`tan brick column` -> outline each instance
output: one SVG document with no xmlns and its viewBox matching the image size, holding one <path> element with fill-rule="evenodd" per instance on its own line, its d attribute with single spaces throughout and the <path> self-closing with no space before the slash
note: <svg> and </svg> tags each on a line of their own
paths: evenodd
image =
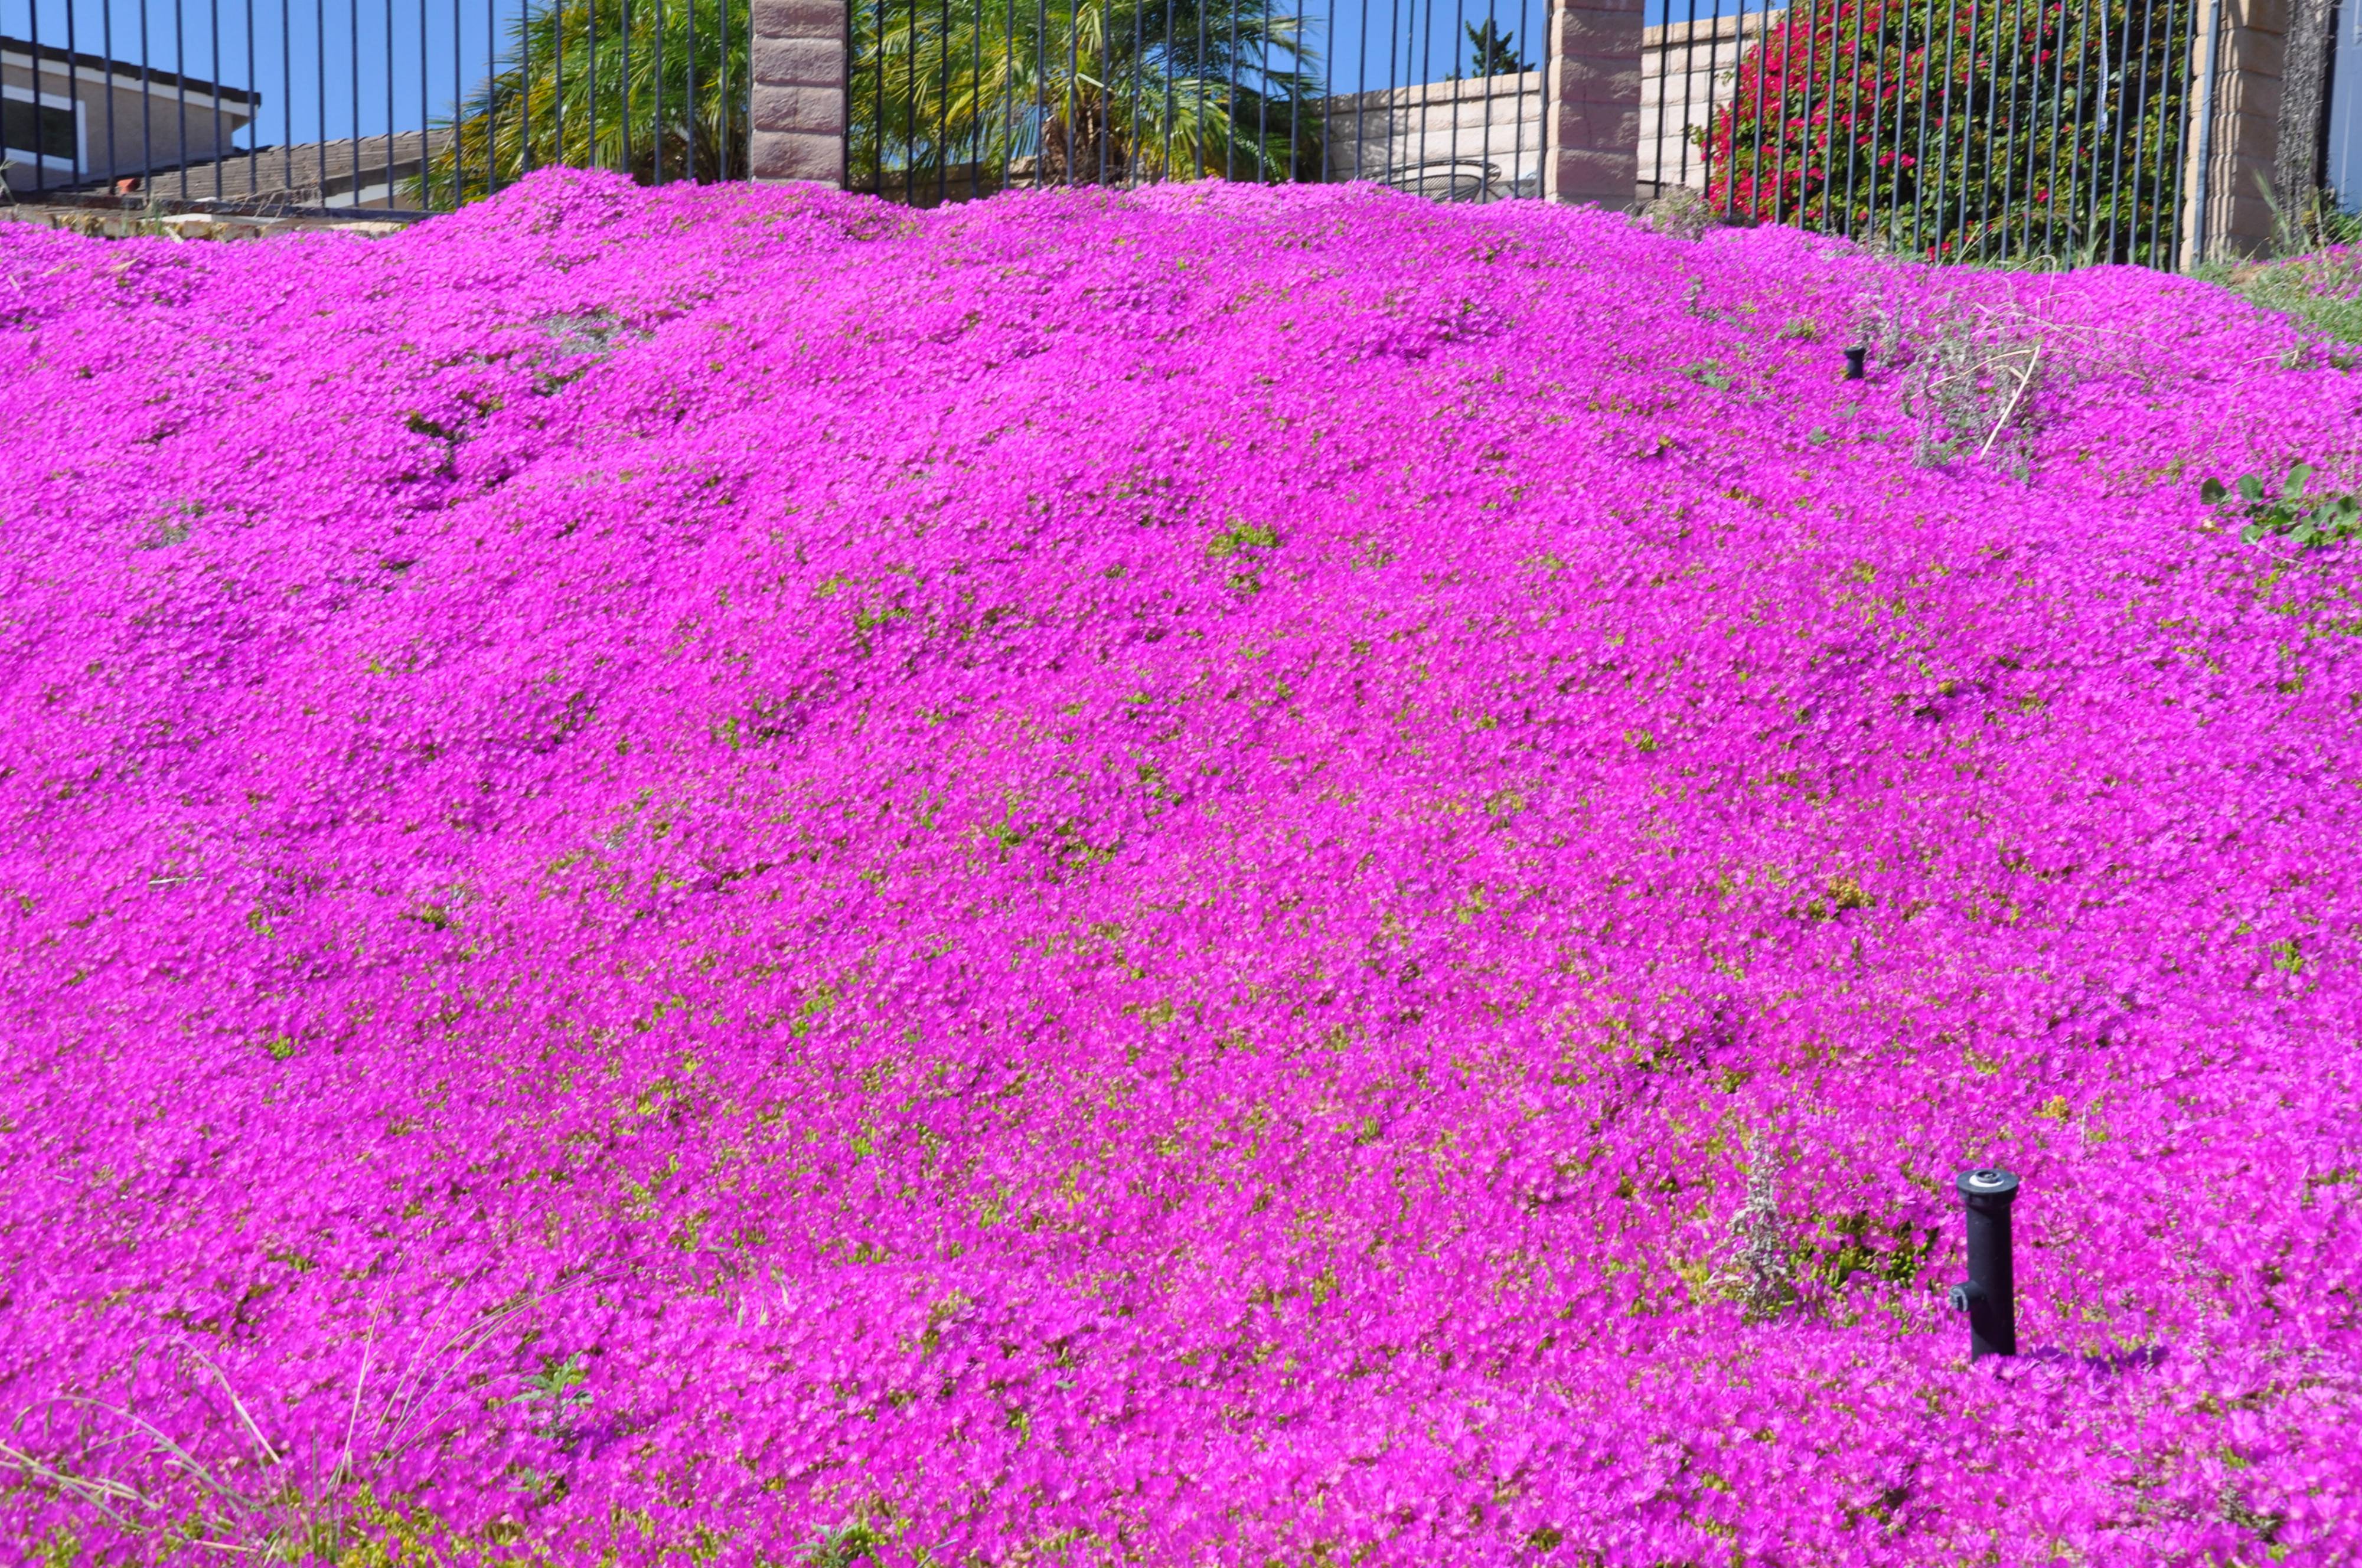
<svg viewBox="0 0 2362 1568">
<path fill-rule="evenodd" d="M 752 178 L 767 182 L 817 182 L 838 187 L 844 183 L 846 118 L 846 66 L 847 0 L 752 0 Z"/>
<path fill-rule="evenodd" d="M 2201 95 L 2201 108 L 2191 130 L 2183 226 L 2186 265 L 2262 254 L 2274 237 L 2274 219 L 2268 196 L 2279 146 L 2285 39 L 2290 19 L 2287 0 L 2211 0 L 2199 7 L 2193 77 Z M 2205 181 L 2203 200 L 2196 195 L 2202 175 Z"/>
<path fill-rule="evenodd" d="M 1550 200 L 1628 210 L 1637 196 L 1643 18 L 1642 0 L 1551 0 L 1549 72 L 1544 109 L 1548 128 L 1543 192 Z"/>
</svg>

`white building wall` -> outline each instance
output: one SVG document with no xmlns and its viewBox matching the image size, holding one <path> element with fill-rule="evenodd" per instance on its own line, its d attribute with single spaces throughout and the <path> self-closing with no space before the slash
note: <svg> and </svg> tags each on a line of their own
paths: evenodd
<svg viewBox="0 0 2362 1568">
<path fill-rule="evenodd" d="M 1643 39 L 1639 178 L 1640 197 L 1646 201 L 1676 185 L 1704 190 L 1706 173 L 1701 139 L 1711 128 L 1716 110 L 1732 100 L 1741 57 L 1784 18 L 1784 9 L 1650 27 Z"/>
<path fill-rule="evenodd" d="M 1429 195 L 1463 200 L 1539 193 L 1541 171 L 1542 76 L 1539 71 L 1519 74 L 1431 83 L 1400 89 L 1344 95 L 1326 101 L 1327 174 L 1330 181 L 1373 180 Z"/>
</svg>

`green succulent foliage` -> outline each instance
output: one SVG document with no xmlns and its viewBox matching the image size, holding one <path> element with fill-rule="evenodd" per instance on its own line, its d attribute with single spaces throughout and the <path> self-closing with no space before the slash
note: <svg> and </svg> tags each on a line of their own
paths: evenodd
<svg viewBox="0 0 2362 1568">
<path fill-rule="evenodd" d="M 2247 520 L 2240 532 L 2244 541 L 2253 543 L 2268 536 L 2285 536 L 2302 549 L 2318 547 L 2362 536 L 2362 496 L 2347 491 L 2307 494 L 2315 469 L 2300 461 L 2292 466 L 2275 491 L 2268 488 L 2267 477 L 2252 473 L 2240 477 L 2231 488 L 2210 477 L 2201 488 L 2201 500 L 2212 506 L 2228 506 Z"/>
<path fill-rule="evenodd" d="M 815 1540 L 799 1547 L 797 1556 L 806 1568 L 851 1568 L 851 1564 L 874 1561 L 883 1541 L 877 1532 L 862 1523 L 851 1523 L 833 1529 L 822 1529 Z"/>
</svg>

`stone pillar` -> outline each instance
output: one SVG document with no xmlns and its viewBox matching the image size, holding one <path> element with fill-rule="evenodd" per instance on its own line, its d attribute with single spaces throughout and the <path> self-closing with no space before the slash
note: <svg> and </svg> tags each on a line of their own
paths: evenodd
<svg viewBox="0 0 2362 1568">
<path fill-rule="evenodd" d="M 1548 76 L 1544 107 L 1548 144 L 1543 173 L 1543 193 L 1550 200 L 1629 210 L 1637 199 L 1643 21 L 1642 0 L 1551 0 Z"/>
<path fill-rule="evenodd" d="M 752 0 L 751 177 L 761 182 L 809 182 L 841 187 L 844 179 L 848 0 Z"/>
<path fill-rule="evenodd" d="M 2279 141 L 2288 0 L 2212 0 L 2199 7 L 2193 77 L 2200 94 L 2198 118 L 2191 130 L 2183 226 L 2185 265 L 2257 256 L 2268 250 L 2276 235 L 2271 190 Z"/>
</svg>

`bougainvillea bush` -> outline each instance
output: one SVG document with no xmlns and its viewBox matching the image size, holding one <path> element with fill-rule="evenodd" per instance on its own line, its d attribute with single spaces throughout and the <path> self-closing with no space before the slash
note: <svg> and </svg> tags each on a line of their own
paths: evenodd
<svg viewBox="0 0 2362 1568">
<path fill-rule="evenodd" d="M 2128 270 L 1995 276 L 1905 268 L 1791 231 L 1664 237 L 1622 217 L 1520 203 L 1471 211 L 1347 189 L 1023 195 L 913 215 L 858 197 L 549 175 L 401 237 L 213 247 L 0 231 L 4 1036 L 0 1534 L 53 1562 L 215 1561 L 222 1548 L 367 1562 L 1429 1564 L 2336 1563 L 2362 1544 L 2349 1431 L 2361 1414 L 2356 561 L 2350 547 L 2256 539 L 2201 484 L 2310 462 L 2322 494 L 2362 475 L 2362 382 L 2329 348 L 2208 284 Z M 2018 1173 L 2019 1358 L 1968 1361 L 1956 1174 L 1991 1161 Z"/>
</svg>

